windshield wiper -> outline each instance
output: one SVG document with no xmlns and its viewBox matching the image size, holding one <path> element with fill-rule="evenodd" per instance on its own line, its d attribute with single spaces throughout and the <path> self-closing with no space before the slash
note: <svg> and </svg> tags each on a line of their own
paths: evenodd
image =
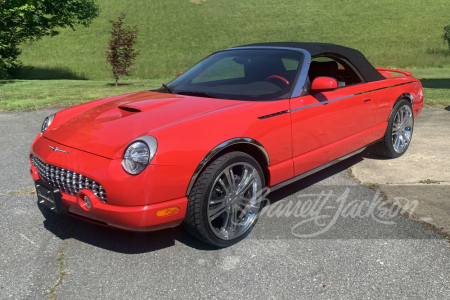
<svg viewBox="0 0 450 300">
<path fill-rule="evenodd" d="M 207 93 L 196 91 L 180 91 L 182 92 L 177 92 L 177 94 L 181 95 L 196 96 L 200 97 L 215 98 L 219 98 L 215 96 Z"/>
<path fill-rule="evenodd" d="M 161 85 L 165 88 L 166 92 L 173 94 L 171 93 L 173 93 L 169 87 L 165 84 L 163 84 Z"/>
</svg>

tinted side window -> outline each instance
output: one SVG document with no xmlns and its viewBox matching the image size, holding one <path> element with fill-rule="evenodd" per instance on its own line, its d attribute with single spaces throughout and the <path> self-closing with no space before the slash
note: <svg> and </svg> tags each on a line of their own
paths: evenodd
<svg viewBox="0 0 450 300">
<path fill-rule="evenodd" d="M 348 86 L 349 85 L 358 84 L 362 82 L 360 78 L 348 64 L 344 61 L 342 61 L 328 57 L 317 57 L 312 59 L 308 75 L 311 82 L 317 77 L 323 76 L 335 78 L 338 82 L 340 87 Z"/>
</svg>

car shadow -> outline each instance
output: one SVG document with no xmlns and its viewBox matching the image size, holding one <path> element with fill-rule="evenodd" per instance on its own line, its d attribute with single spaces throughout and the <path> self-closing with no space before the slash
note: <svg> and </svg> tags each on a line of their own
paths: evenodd
<svg viewBox="0 0 450 300">
<path fill-rule="evenodd" d="M 216 250 L 219 248 L 208 245 L 194 238 L 180 226 L 173 228 L 159 231 L 142 233 L 124 231 L 102 226 L 77 219 L 68 215 L 58 215 L 52 212 L 46 207 L 39 205 L 41 212 L 45 218 L 43 224 L 45 228 L 59 238 L 63 240 L 70 238 L 107 250 L 127 254 L 137 254 L 155 251 L 174 246 L 176 241 L 194 249 L 206 251 Z M 270 194 L 270 201 L 272 204 L 300 191 L 320 182 L 327 178 L 344 171 L 366 158 L 381 158 L 370 153 L 370 149 L 354 156 L 298 181 L 288 185 Z"/>
</svg>

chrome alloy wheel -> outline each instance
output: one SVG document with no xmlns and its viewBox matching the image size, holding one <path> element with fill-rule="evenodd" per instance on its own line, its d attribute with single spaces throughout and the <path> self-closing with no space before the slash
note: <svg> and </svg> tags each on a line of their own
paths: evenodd
<svg viewBox="0 0 450 300">
<path fill-rule="evenodd" d="M 394 150 L 398 153 L 403 153 L 408 147 L 411 140 L 413 127 L 413 116 L 411 108 L 407 105 L 403 105 L 397 112 L 394 118 L 392 129 L 392 142 Z"/>
<path fill-rule="evenodd" d="M 257 170 L 251 164 L 244 162 L 238 162 L 227 167 L 216 177 L 209 195 L 207 211 L 208 219 L 210 227 L 216 236 L 222 239 L 227 240 L 233 239 L 243 234 L 250 229 L 253 224 L 257 219 L 261 203 L 258 198 L 258 193 L 262 188 L 261 178 Z"/>
</svg>

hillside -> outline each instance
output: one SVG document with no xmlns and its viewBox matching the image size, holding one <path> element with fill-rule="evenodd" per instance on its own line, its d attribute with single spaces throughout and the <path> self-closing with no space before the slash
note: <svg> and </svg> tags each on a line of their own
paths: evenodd
<svg viewBox="0 0 450 300">
<path fill-rule="evenodd" d="M 380 67 L 418 68 L 450 66 L 450 52 L 440 37 L 443 26 L 450 22 L 448 0 L 421 1 L 417 0 L 402 1 L 396 0 L 342 0 L 338 1 L 324 0 L 285 0 L 281 1 L 259 0 L 208 0 L 197 4 L 187 0 L 135 0 L 131 1 L 99 0 L 101 14 L 88 29 L 80 27 L 74 32 L 66 28 L 59 36 L 24 45 L 21 59 L 25 65 L 37 67 L 31 78 L 48 79 L 55 78 L 109 80 L 111 76 L 104 59 L 110 27 L 108 20 L 116 19 L 121 11 L 127 13 L 126 24 L 139 26 L 137 49 L 142 50 L 137 63 L 138 70 L 133 79 L 167 78 L 187 68 L 213 51 L 245 43 L 268 41 L 311 41 L 337 43 L 358 49 L 364 53 L 373 64 Z"/>
</svg>

